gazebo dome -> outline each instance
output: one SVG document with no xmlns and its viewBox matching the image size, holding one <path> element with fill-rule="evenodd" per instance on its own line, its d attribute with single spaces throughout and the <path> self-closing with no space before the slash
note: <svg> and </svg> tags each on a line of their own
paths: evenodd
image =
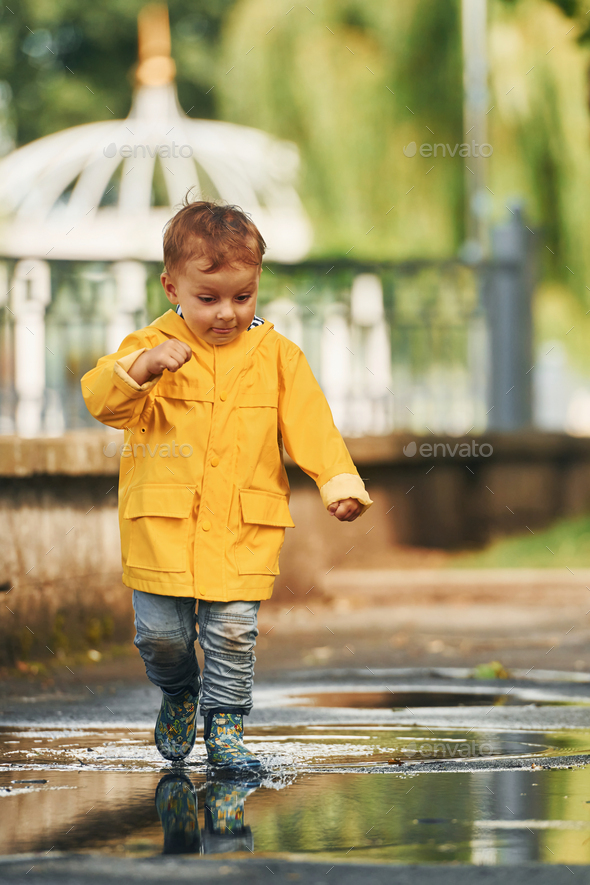
<svg viewBox="0 0 590 885">
<path fill-rule="evenodd" d="M 221 199 L 237 204 L 250 214 L 268 243 L 268 259 L 291 263 L 303 259 L 311 244 L 311 228 L 293 184 L 298 164 L 297 147 L 252 128 L 216 121 L 191 119 L 180 109 L 173 80 L 175 67 L 169 53 L 168 19 L 155 21 L 152 13 L 140 18 L 137 86 L 129 116 L 124 120 L 111 120 L 78 126 L 42 138 L 14 151 L 0 162 L 0 255 L 9 258 L 35 257 L 48 259 L 116 261 L 125 260 L 156 261 L 162 260 L 162 229 L 190 189 L 192 198 Z"/>
</svg>

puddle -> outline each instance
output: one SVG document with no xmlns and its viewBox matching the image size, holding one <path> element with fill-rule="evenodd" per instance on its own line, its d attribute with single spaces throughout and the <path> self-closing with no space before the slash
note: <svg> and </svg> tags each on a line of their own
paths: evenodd
<svg viewBox="0 0 590 885">
<path fill-rule="evenodd" d="M 153 745 L 151 729 L 0 729 L 0 854 L 58 851 L 137 857 L 166 853 L 225 854 L 238 852 L 268 857 L 289 854 L 300 858 L 351 861 L 505 864 L 528 862 L 590 863 L 590 767 L 504 771 L 424 771 L 434 761 L 515 760 L 533 757 L 539 767 L 560 755 L 590 752 L 590 731 L 576 730 L 549 733 L 410 728 L 357 724 L 349 726 L 259 727 L 248 730 L 247 740 L 265 762 L 265 775 L 245 781 L 208 780 L 203 746 L 200 739 L 182 775 L 173 781 Z"/>
<path fill-rule="evenodd" d="M 545 706 L 555 706 L 572 704 L 581 705 L 590 703 L 590 698 L 587 692 L 568 687 L 564 690 L 562 686 L 541 689 L 537 686 L 515 684 L 512 680 L 504 686 L 483 687 L 466 681 L 449 689 L 448 683 L 443 687 L 427 684 L 418 688 L 414 686 L 392 688 L 384 687 L 377 690 L 368 690 L 361 686 L 336 689 L 328 687 L 304 691 L 297 689 L 286 692 L 284 700 L 291 706 L 302 707 L 365 709 L 406 709 L 432 707 L 460 707 L 465 706 L 528 705 L 532 703 L 541 703 Z"/>
<path fill-rule="evenodd" d="M 523 703 L 519 699 L 500 693 L 480 692 L 476 694 L 461 692 L 433 692 L 429 691 L 419 692 L 415 691 L 401 692 L 372 692 L 368 691 L 346 692 L 318 692 L 297 696 L 291 696 L 293 706 L 336 707 L 371 709 L 380 709 L 385 708 L 394 709 L 418 707 L 438 707 L 492 705 L 504 703 Z"/>
<path fill-rule="evenodd" d="M 246 741 L 263 760 L 263 775 L 243 781 L 212 779 L 200 736 L 187 764 L 173 776 L 153 746 L 152 708 L 158 699 L 142 695 L 137 724 L 124 726 L 116 711 L 129 708 L 128 698 L 114 699 L 109 725 L 99 718 L 100 704 L 67 708 L 71 728 L 58 718 L 51 719 L 55 726 L 0 727 L 0 855 L 56 852 L 89 853 L 137 858 L 179 853 L 276 857 L 352 862 L 513 864 L 527 862 L 590 864 L 590 738 L 587 689 L 569 683 L 535 686 L 524 681 L 480 686 L 472 680 L 407 680 L 392 676 L 392 687 L 376 678 L 368 685 L 347 678 L 312 684 L 271 685 L 257 690 L 258 719 L 247 725 Z M 51 717 L 64 715 L 52 708 Z"/>
</svg>

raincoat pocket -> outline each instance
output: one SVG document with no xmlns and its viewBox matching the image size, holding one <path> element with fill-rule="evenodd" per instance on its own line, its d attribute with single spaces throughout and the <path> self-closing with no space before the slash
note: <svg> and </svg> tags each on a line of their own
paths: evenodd
<svg viewBox="0 0 590 885">
<path fill-rule="evenodd" d="M 250 489 L 239 489 L 242 517 L 242 523 L 236 553 L 238 571 L 240 575 L 279 575 L 278 561 L 279 555 L 284 539 L 285 527 L 295 527 L 289 511 L 287 496 L 279 494 Z"/>
<path fill-rule="evenodd" d="M 124 513 L 124 518 L 130 520 L 131 524 L 129 546 L 126 563 L 127 567 L 167 572 L 186 572 L 188 526 L 194 498 L 194 494 L 187 487 L 178 485 L 154 485 L 140 485 L 131 490 Z"/>
</svg>

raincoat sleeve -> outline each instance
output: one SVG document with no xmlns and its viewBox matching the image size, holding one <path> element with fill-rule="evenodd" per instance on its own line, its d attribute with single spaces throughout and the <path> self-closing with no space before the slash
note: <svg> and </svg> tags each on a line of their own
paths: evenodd
<svg viewBox="0 0 590 885">
<path fill-rule="evenodd" d="M 153 344 L 135 333 L 125 338 L 118 352 L 102 357 L 98 362 L 96 367 L 84 375 L 81 381 L 82 391 L 88 410 L 96 419 L 109 426 L 120 429 L 133 426 L 139 419 L 146 405 L 146 400 L 162 375 L 155 376 L 152 380 L 140 385 L 127 373 L 137 358 Z"/>
<path fill-rule="evenodd" d="M 362 506 L 361 514 L 373 503 L 368 494 L 341 436 L 334 423 L 329 405 L 302 352 L 298 350 L 283 366 L 279 403 L 279 425 L 286 450 L 290 456 L 317 484 L 325 507 L 348 497 L 357 499 Z"/>
</svg>

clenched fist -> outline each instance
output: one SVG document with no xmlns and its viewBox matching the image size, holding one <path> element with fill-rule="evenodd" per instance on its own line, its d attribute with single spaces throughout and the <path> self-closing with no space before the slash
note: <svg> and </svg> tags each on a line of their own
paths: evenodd
<svg viewBox="0 0 590 885">
<path fill-rule="evenodd" d="M 150 380 L 155 376 L 159 375 L 165 370 L 175 372 L 185 364 L 192 356 L 192 351 L 189 345 L 176 339 L 170 339 L 155 347 L 147 350 L 140 355 L 128 371 L 129 376 L 140 385 Z"/>
<path fill-rule="evenodd" d="M 353 521 L 360 515 L 362 508 L 358 500 L 353 498 L 346 498 L 329 505 L 328 510 L 331 514 L 341 521 Z"/>
</svg>

